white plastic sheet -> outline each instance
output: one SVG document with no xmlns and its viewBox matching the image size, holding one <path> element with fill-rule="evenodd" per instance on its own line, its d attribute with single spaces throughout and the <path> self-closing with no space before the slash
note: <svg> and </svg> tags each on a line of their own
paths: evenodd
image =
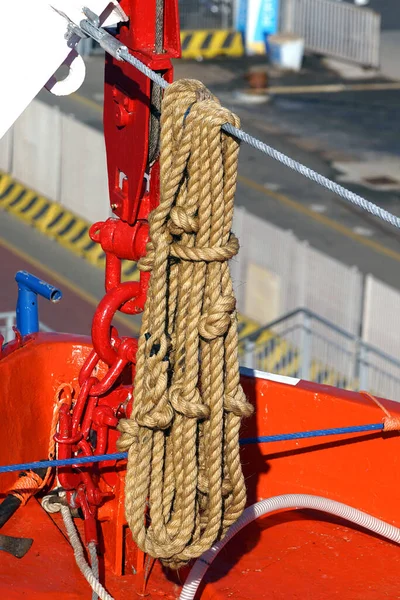
<svg viewBox="0 0 400 600">
<path fill-rule="evenodd" d="M 2 137 L 38 93 L 67 58 L 74 59 L 74 71 L 68 81 L 68 85 L 64 85 L 63 93 L 71 93 L 79 87 L 84 77 L 84 69 L 83 60 L 69 46 L 66 38 L 68 19 L 76 24 L 86 17 L 82 11 L 83 3 L 79 0 L 19 0 L 15 2 L 10 0 L 1 2 L 0 11 L 0 73 L 3 84 L 0 99 L 0 138 Z M 116 3 L 109 0 L 88 0 L 85 4 L 96 14 L 101 16 L 103 25 L 109 26 L 124 19 L 124 15 Z M 65 14 L 66 18 L 59 13 Z"/>
</svg>

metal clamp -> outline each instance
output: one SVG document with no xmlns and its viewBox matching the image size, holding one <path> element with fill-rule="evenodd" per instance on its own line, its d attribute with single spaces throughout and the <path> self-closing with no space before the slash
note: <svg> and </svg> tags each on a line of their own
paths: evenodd
<svg viewBox="0 0 400 600">
<path fill-rule="evenodd" d="M 123 59 L 120 54 L 123 51 L 128 51 L 128 48 L 124 45 L 120 43 L 120 41 L 108 33 L 103 29 L 96 26 L 92 20 L 85 19 L 81 21 L 79 25 L 82 31 L 93 39 L 108 53 L 118 60 L 123 62 Z M 93 14 L 93 18 L 97 16 Z"/>
</svg>

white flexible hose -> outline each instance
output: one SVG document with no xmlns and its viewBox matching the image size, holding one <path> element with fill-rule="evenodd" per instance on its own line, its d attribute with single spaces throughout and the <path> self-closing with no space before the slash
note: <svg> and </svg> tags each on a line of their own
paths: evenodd
<svg viewBox="0 0 400 600">
<path fill-rule="evenodd" d="M 400 529 L 349 506 L 323 497 L 301 494 L 290 494 L 273 497 L 259 502 L 247 508 L 237 522 L 231 526 L 224 539 L 216 543 L 212 548 L 207 551 L 196 561 L 187 578 L 178 600 L 193 600 L 200 584 L 209 567 L 223 547 L 244 527 L 259 517 L 279 510 L 292 508 L 299 509 L 312 509 L 332 514 L 358 525 L 392 541 L 400 544 Z"/>
<path fill-rule="evenodd" d="M 97 579 L 86 561 L 84 554 L 82 545 L 80 540 L 68 506 L 61 506 L 61 512 L 66 530 L 72 547 L 73 549 L 77 565 L 85 578 L 91 587 L 94 593 L 96 593 L 101 600 L 114 600 Z"/>
</svg>

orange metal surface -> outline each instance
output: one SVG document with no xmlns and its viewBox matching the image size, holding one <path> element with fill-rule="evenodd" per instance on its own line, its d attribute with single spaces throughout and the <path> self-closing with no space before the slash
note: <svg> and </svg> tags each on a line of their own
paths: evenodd
<svg viewBox="0 0 400 600">
<path fill-rule="evenodd" d="M 317 599 L 371 600 L 399 598 L 397 577 L 400 555 L 399 547 L 338 522 L 310 512 L 289 511 L 261 519 L 247 528 L 225 548 L 211 568 L 201 596 L 205 599 L 230 598 Z M 400 439 L 397 433 L 386 434 L 374 433 L 247 446 L 241 449 L 250 503 L 276 494 L 293 493 L 311 493 L 339 500 L 399 526 L 400 488 L 397 483 Z M 46 457 L 54 393 L 60 382 L 75 382 L 81 366 L 91 348 L 86 338 L 45 334 L 0 361 L 0 440 L 0 464 L 37 460 Z M 34 499 L 26 507 L 20 508 L 2 530 L 4 534 L 34 537 L 34 546 L 22 560 L 0 552 L 0 596 L 11 600 L 59 598 L 90 598 L 90 590 L 75 565 L 72 551 L 63 534 L 59 517 L 50 518 Z M 247 395 L 256 406 L 256 416 L 243 424 L 242 437 L 380 422 L 383 416 L 380 409 L 358 394 L 302 382 L 296 386 L 243 376 L 242 381 Z M 102 471 L 101 485 L 115 493 L 99 510 L 102 531 L 101 564 L 105 583 L 116 600 L 146 594 L 150 598 L 177 598 L 187 571 L 176 574 L 164 572 L 159 564 L 151 564 L 132 544 L 123 514 L 123 471 L 116 476 L 114 466 Z M 16 476 L 0 474 L 0 490 L 5 491 Z M 384 403 L 393 414 L 400 415 L 400 406 L 392 402 Z"/>
<path fill-rule="evenodd" d="M 248 527 L 229 543 L 210 570 L 200 598 L 210 600 L 219 598 L 292 600 L 297 598 L 314 600 L 373 600 L 400 598 L 397 574 L 400 560 L 400 547 L 355 529 L 347 524 L 309 511 L 288 511 L 277 515 L 263 518 Z M 400 439 L 398 433 L 386 434 L 375 433 L 281 442 L 244 447 L 242 454 L 250 504 L 264 498 L 287 493 L 305 493 L 323 496 L 346 503 L 400 527 L 400 487 L 397 482 L 400 456 Z M 359 394 L 303 382 L 296 386 L 285 385 L 269 381 L 244 377 L 242 381 L 246 392 L 257 408 L 255 418 L 244 423 L 242 437 L 381 422 L 382 411 Z M 400 415 L 400 404 L 385 401 L 385 405 L 393 415 Z"/>
<path fill-rule="evenodd" d="M 272 495 L 291 493 L 305 493 L 321 495 L 343 502 L 400 526 L 400 486 L 396 485 L 396 474 L 400 465 L 400 438 L 397 432 L 383 435 L 379 432 L 281 442 L 270 444 L 250 445 L 243 448 L 242 456 L 247 483 L 249 504 Z M 331 387 L 303 382 L 296 386 L 286 385 L 266 380 L 244 377 L 242 381 L 248 397 L 256 407 L 255 418 L 244 422 L 241 434 L 244 438 L 256 436 L 376 423 L 380 422 L 384 416 L 379 408 L 360 394 Z M 400 416 L 400 404 L 389 401 L 383 401 L 392 414 Z"/>
<path fill-rule="evenodd" d="M 40 334 L 40 336 L 33 335 L 26 345 L 0 360 L 0 438 L 1 442 L 0 457 L 0 464 L 8 464 L 46 459 L 48 453 L 49 437 L 54 401 L 54 394 L 59 385 L 66 382 L 76 383 L 79 370 L 91 348 L 87 337 L 56 334 Z M 16 475 L 11 473 L 0 476 L 0 492 L 4 492 L 15 480 Z"/>
<path fill-rule="evenodd" d="M 291 511 L 277 515 L 261 518 L 244 530 L 226 546 L 206 576 L 206 584 L 202 589 L 201 600 L 219 600 L 231 598 L 237 600 L 337 600 L 393 600 L 400 597 L 399 591 L 398 572 L 400 565 L 400 551 L 398 546 L 356 530 L 332 519 L 321 517 L 312 512 Z"/>
</svg>

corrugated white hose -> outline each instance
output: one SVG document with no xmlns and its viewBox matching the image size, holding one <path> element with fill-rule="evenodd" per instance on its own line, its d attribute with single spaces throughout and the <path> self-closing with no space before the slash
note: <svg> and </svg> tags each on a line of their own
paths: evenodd
<svg viewBox="0 0 400 600">
<path fill-rule="evenodd" d="M 88 564 L 85 558 L 82 545 L 68 506 L 61 506 L 61 512 L 66 530 L 72 547 L 73 549 L 77 565 L 83 575 L 91 587 L 94 593 L 102 600 L 114 600 L 112 596 L 110 595 L 96 578 L 92 570 Z"/>
<path fill-rule="evenodd" d="M 187 578 L 178 600 L 193 600 L 200 584 L 209 567 L 223 547 L 244 527 L 261 516 L 280 510 L 292 508 L 299 509 L 312 509 L 331 514 L 337 516 L 362 527 L 390 540 L 400 544 L 400 529 L 371 516 L 361 511 L 341 503 L 323 497 L 301 494 L 288 494 L 274 497 L 261 501 L 247 508 L 237 522 L 231 526 L 224 539 L 216 543 L 211 549 L 207 551 L 196 561 Z"/>
</svg>

